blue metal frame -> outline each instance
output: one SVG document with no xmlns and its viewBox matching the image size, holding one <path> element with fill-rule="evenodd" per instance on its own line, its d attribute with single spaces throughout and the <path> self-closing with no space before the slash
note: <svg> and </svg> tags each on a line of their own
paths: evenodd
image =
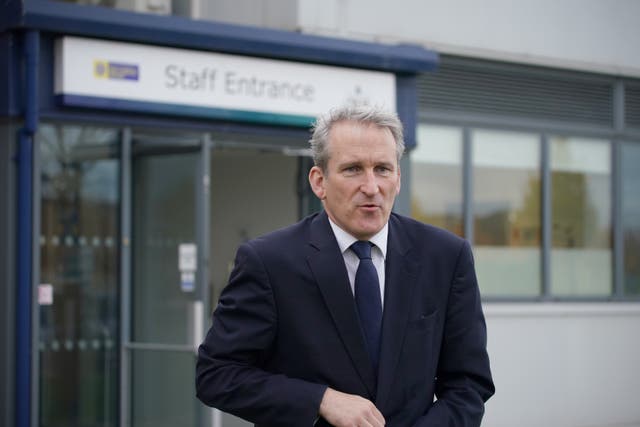
<svg viewBox="0 0 640 427">
<path fill-rule="evenodd" d="M 286 31 L 207 21 L 191 20 L 180 17 L 133 13 L 119 10 L 88 6 L 82 6 L 58 1 L 38 0 L 24 0 L 21 13 L 8 13 L 4 21 L 0 21 L 0 30 L 24 28 L 38 29 L 42 32 L 48 32 L 118 40 L 238 54 L 344 66 L 401 73 L 414 73 L 436 69 L 439 54 L 416 45 L 386 45 L 349 40 L 308 35 Z M 0 9 L 13 9 L 16 5 L 0 7 Z"/>
<path fill-rule="evenodd" d="M 396 107 L 398 115 L 404 126 L 404 136 L 405 144 L 408 150 L 415 148 L 416 144 L 417 111 L 418 105 L 416 85 L 416 75 L 398 75 L 396 78 L 396 91 L 397 103 Z"/>
<path fill-rule="evenodd" d="M 122 112 L 93 109 L 82 110 L 58 105 L 53 93 L 53 40 L 60 35 L 72 35 L 234 54 L 384 71 L 397 74 L 397 111 L 406 128 L 406 142 L 409 149 L 415 146 L 415 127 L 417 122 L 416 73 L 434 70 L 439 62 L 438 53 L 413 45 L 386 45 L 214 22 L 196 21 L 177 17 L 146 14 L 45 0 L 7 0 L 0 7 L 0 117 L 23 116 L 24 124 L 18 139 L 17 261 L 16 344 L 15 426 L 29 427 L 37 422 L 32 406 L 34 377 L 32 367 L 34 358 L 33 331 L 37 326 L 33 319 L 34 283 L 34 223 L 34 178 L 34 140 L 40 116 L 64 118 L 101 117 L 105 121 L 121 116 Z M 257 130 L 266 126 L 227 123 L 228 117 L 221 115 L 216 123 L 208 123 L 209 127 Z M 134 115 L 127 120 L 138 125 L 160 120 L 153 111 L 146 114 Z M 172 116 L 172 123 L 190 123 L 195 126 L 207 126 L 194 113 L 187 117 Z M 300 131 L 283 126 L 278 131 Z"/>
<path fill-rule="evenodd" d="M 198 118 L 205 118 L 277 125 L 288 125 L 299 126 L 308 128 L 312 123 L 315 117 L 289 114 L 280 114 L 218 108 L 151 102 L 73 95 L 56 95 L 56 99 L 60 105 L 65 105 L 92 108 L 92 109 L 101 108 L 112 110 L 143 112 L 147 114 L 155 114 L 182 116 Z"/>
<path fill-rule="evenodd" d="M 1 12 L 0 15 L 0 32 L 11 26 L 11 24 L 20 20 L 20 16 L 22 12 L 23 8 L 23 2 L 19 0 L 6 0 L 0 7 Z"/>
<path fill-rule="evenodd" d="M 53 96 L 53 39 L 61 34 L 67 34 L 219 52 L 377 70 L 395 73 L 397 77 L 397 106 L 399 115 L 405 124 L 407 148 L 415 147 L 415 133 L 417 100 L 415 75 L 419 72 L 436 69 L 439 58 L 437 53 L 415 45 L 387 45 L 309 35 L 292 32 L 207 21 L 196 21 L 178 17 L 134 13 L 126 11 L 46 0 L 11 0 L 0 9 L 7 12 L 0 24 L 0 30 L 23 29 L 38 29 L 42 34 L 41 72 L 40 81 L 42 89 L 39 103 L 42 113 L 55 112 L 72 115 L 77 111 L 71 107 L 61 105 L 60 98 Z M 239 119 L 220 109 L 215 111 L 180 107 L 168 113 L 196 118 L 210 118 L 226 121 Z M 125 102 L 115 102 L 92 99 L 76 99 L 78 106 L 94 109 L 129 110 L 133 107 Z M 252 120 L 273 125 L 294 125 L 306 126 L 310 119 L 305 117 L 291 118 L 266 115 L 262 117 L 252 116 Z M 144 105 L 144 112 L 151 114 L 167 113 L 167 111 L 155 111 L 152 105 Z"/>
<path fill-rule="evenodd" d="M 551 299 L 552 292 L 551 287 L 551 270 L 552 232 L 553 225 L 552 212 L 552 206 L 551 159 L 549 135 L 545 133 L 541 135 L 540 144 L 541 195 L 541 213 L 541 276 L 542 280 L 541 287 L 541 299 L 546 300 Z"/>
<path fill-rule="evenodd" d="M 13 116 L 18 115 L 20 111 L 17 94 L 20 92 L 20 81 L 17 77 L 19 76 L 19 59 L 18 38 L 15 34 L 9 33 L 0 34 L 0 116 Z"/>
<path fill-rule="evenodd" d="M 613 295 L 619 299 L 624 300 L 625 296 L 624 281 L 624 239 L 623 222 L 622 189 L 623 183 L 622 172 L 622 151 L 623 139 L 616 135 L 612 141 L 612 179 L 611 183 L 612 195 L 612 226 L 613 230 L 612 235 L 613 259 Z M 613 93 L 613 126 L 616 133 L 624 133 L 626 125 L 625 120 L 625 87 L 624 80 L 618 78 L 614 84 Z"/>
<path fill-rule="evenodd" d="M 31 396 L 32 324 L 31 320 L 33 293 L 32 278 L 33 260 L 32 255 L 33 227 L 33 153 L 34 149 L 33 142 L 34 136 L 37 130 L 38 118 L 38 74 L 39 41 L 40 34 L 35 30 L 26 31 L 24 47 L 25 71 L 25 97 L 24 126 L 20 132 L 18 154 L 18 213 L 17 224 L 18 232 L 17 251 L 18 255 L 17 266 L 17 279 L 16 324 L 17 328 L 16 341 L 16 427 L 30 427 L 30 408 Z"/>
</svg>

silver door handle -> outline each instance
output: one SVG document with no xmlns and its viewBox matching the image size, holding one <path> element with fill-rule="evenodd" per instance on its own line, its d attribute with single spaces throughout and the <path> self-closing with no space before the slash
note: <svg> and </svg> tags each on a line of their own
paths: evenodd
<svg viewBox="0 0 640 427">
<path fill-rule="evenodd" d="M 203 322 L 204 320 L 203 315 L 204 309 L 204 305 L 202 301 L 193 301 L 191 308 L 191 331 L 192 335 L 191 338 L 191 342 L 193 346 L 194 352 L 197 356 L 198 348 L 204 337 L 203 326 Z"/>
</svg>

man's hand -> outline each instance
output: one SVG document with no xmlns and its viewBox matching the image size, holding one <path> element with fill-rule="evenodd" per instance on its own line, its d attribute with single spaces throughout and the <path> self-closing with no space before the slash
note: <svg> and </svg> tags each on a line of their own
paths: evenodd
<svg viewBox="0 0 640 427">
<path fill-rule="evenodd" d="M 382 427 L 386 424 L 384 418 L 372 402 L 359 396 L 343 393 L 327 387 L 320 405 L 319 414 L 321 416 L 335 427 Z"/>
</svg>

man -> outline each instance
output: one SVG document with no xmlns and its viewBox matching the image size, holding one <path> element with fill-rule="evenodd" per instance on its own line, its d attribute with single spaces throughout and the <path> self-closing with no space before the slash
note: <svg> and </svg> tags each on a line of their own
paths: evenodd
<svg viewBox="0 0 640 427">
<path fill-rule="evenodd" d="M 248 420 L 260 426 L 461 426 L 480 426 L 485 402 L 494 392 L 486 349 L 486 331 L 470 248 L 464 240 L 444 231 L 390 212 L 401 185 L 399 161 L 404 149 L 401 124 L 395 115 L 364 106 L 350 106 L 335 110 L 317 120 L 311 142 L 315 165 L 309 172 L 310 185 L 323 204 L 324 211 L 304 219 L 299 223 L 243 244 L 238 250 L 235 266 L 213 316 L 213 324 L 200 348 L 197 366 L 197 396 L 205 403 Z"/>
</svg>

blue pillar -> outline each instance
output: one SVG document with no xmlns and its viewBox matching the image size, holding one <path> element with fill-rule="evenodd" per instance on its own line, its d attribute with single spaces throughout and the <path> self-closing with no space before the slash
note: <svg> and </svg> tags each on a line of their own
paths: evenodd
<svg viewBox="0 0 640 427">
<path fill-rule="evenodd" d="M 17 281 L 16 304 L 16 393 L 15 397 L 16 407 L 16 427 L 30 427 L 31 417 L 31 380 L 32 342 L 32 311 L 33 289 L 32 281 L 33 247 L 33 144 L 38 122 L 38 88 L 37 84 L 39 45 L 39 33 L 35 31 L 25 32 L 24 47 L 25 79 L 24 126 L 20 131 L 18 152 L 17 233 Z"/>
</svg>

